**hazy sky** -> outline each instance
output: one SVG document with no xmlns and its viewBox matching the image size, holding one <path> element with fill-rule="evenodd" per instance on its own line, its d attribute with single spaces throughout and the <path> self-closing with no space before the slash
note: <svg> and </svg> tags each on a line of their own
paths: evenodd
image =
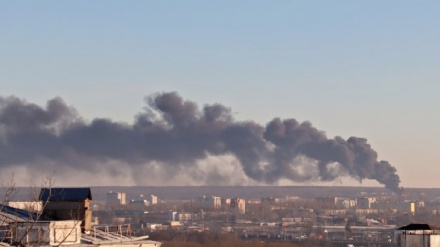
<svg viewBox="0 0 440 247">
<path fill-rule="evenodd" d="M 14 95 L 25 100 L 44 106 L 47 100 L 60 96 L 67 104 L 76 108 L 80 115 L 89 120 L 99 117 L 128 122 L 145 107 L 144 97 L 154 93 L 175 91 L 185 99 L 196 101 L 199 105 L 218 103 L 231 107 L 235 119 L 252 120 L 264 125 L 275 117 L 307 120 L 330 137 L 366 137 L 380 158 L 388 161 L 397 168 L 404 187 L 439 187 L 438 176 L 440 172 L 440 27 L 440 1 L 240 1 L 0 1 L 0 90 L 2 96 Z M 357 184 L 349 181 L 345 185 Z"/>
</svg>

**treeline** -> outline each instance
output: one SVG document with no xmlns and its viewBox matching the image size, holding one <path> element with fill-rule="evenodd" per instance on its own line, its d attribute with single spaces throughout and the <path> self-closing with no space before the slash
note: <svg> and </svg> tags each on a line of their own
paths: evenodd
<svg viewBox="0 0 440 247">
<path fill-rule="evenodd" d="M 152 240 L 163 242 L 163 247 L 232 247 L 230 246 L 237 247 L 306 247 L 329 246 L 324 243 L 318 243 L 311 241 L 307 241 L 299 243 L 272 241 L 264 241 L 260 239 L 244 240 L 233 234 L 222 233 L 202 232 L 182 232 L 165 231 L 161 232 L 153 232 L 149 234 Z"/>
</svg>

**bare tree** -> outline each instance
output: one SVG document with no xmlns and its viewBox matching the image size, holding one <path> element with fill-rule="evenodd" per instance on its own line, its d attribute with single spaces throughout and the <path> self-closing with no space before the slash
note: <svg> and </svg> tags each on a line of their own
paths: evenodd
<svg viewBox="0 0 440 247">
<path fill-rule="evenodd" d="M 49 189 L 49 194 L 55 183 L 54 173 L 42 178 L 41 186 L 29 186 L 29 200 L 18 205 L 18 203 L 14 203 L 15 197 L 19 191 L 15 181 L 14 174 L 12 174 L 7 181 L 1 183 L 2 194 L 0 205 L 0 243 L 12 243 L 17 246 L 41 246 L 47 243 L 50 239 L 50 232 L 55 231 L 51 236 L 62 236 L 57 240 L 58 246 L 67 240 L 70 234 L 77 229 L 82 220 L 78 218 L 66 229 L 58 229 L 52 226 L 52 221 L 43 214 L 45 208 L 53 195 L 49 195 L 44 201 L 40 200 L 40 193 L 41 189 Z M 74 217 L 79 217 L 78 212 Z M 12 208 L 10 205 L 17 206 Z M 61 234 L 59 231 L 63 231 Z"/>
</svg>

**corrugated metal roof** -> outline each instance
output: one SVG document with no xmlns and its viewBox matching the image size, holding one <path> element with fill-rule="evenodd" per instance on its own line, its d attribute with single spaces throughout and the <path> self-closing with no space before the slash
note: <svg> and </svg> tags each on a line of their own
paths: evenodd
<svg viewBox="0 0 440 247">
<path fill-rule="evenodd" d="M 42 188 L 40 192 L 40 197 L 39 195 L 40 200 L 45 201 L 84 201 L 87 199 L 92 200 L 91 189 L 89 188 Z"/>
<path fill-rule="evenodd" d="M 0 211 L 7 214 L 12 215 L 26 221 L 28 220 L 37 221 L 35 220 L 44 221 L 50 221 L 53 219 L 34 213 L 32 213 L 26 210 L 15 208 L 9 206 L 3 205 L 0 204 Z"/>
</svg>

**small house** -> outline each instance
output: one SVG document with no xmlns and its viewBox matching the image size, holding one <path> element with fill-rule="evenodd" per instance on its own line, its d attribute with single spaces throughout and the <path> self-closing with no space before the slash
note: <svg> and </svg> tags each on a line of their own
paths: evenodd
<svg viewBox="0 0 440 247">
<path fill-rule="evenodd" d="M 42 200 L 43 214 L 48 217 L 58 220 L 77 220 L 82 221 L 81 225 L 81 229 L 88 233 L 91 229 L 92 217 L 91 204 L 92 196 L 90 188 L 41 188 L 39 199 Z"/>
<path fill-rule="evenodd" d="M 421 247 L 427 247 L 440 246 L 440 229 L 435 226 L 427 224 L 421 224 L 413 223 L 402 227 L 397 228 L 398 233 L 398 247 L 410 247 L 414 246 Z"/>
</svg>

